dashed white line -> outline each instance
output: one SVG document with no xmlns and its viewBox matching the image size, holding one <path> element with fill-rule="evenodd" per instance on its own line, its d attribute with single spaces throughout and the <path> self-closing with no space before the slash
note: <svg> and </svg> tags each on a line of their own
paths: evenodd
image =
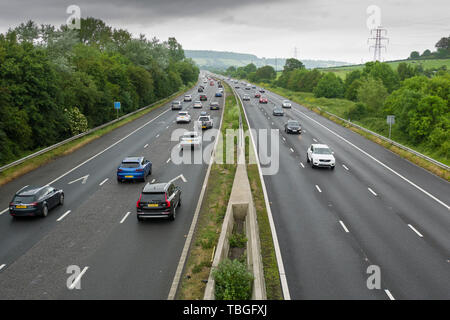
<svg viewBox="0 0 450 320">
<path fill-rule="evenodd" d="M 121 225 L 123 222 L 124 222 L 131 212 L 127 212 L 125 216 L 124 216 L 120 222 Z"/>
<path fill-rule="evenodd" d="M 106 178 L 106 179 L 102 181 L 99 185 L 100 186 L 101 186 L 110 179 L 108 178 Z"/>
<path fill-rule="evenodd" d="M 62 216 L 57 219 L 58 222 L 65 218 L 71 211 L 72 210 L 68 210 L 67 212 L 62 215 Z"/>
<path fill-rule="evenodd" d="M 368 189 L 374 196 L 378 196 L 377 195 L 369 186 Z"/>
<path fill-rule="evenodd" d="M 166 162 L 167 163 L 169 163 L 171 159 L 170 157 Z"/>
<path fill-rule="evenodd" d="M 301 164 L 302 168 L 305 168 L 305 166 L 303 165 L 304 164 L 300 162 L 300 166 Z"/>
<path fill-rule="evenodd" d="M 161 135 L 159 134 L 157 134 L 156 137 L 157 138 Z"/>
<path fill-rule="evenodd" d="M 87 270 L 90 267 L 85 267 L 83 270 L 74 281 L 70 286 L 69 289 L 72 290 L 77 284 L 81 279 L 81 278 Z"/>
<path fill-rule="evenodd" d="M 286 141 L 285 137 L 282 137 L 283 140 Z"/>
<path fill-rule="evenodd" d="M 318 140 L 314 138 L 313 139 L 314 142 L 318 142 Z"/>
<path fill-rule="evenodd" d="M 150 182 L 153 183 L 157 180 L 155 179 L 154 179 Z"/>
<path fill-rule="evenodd" d="M 148 144 L 147 144 L 143 147 L 146 148 L 148 147 Z"/>
<path fill-rule="evenodd" d="M 7 264 L 2 264 L 1 266 L 0 264 L 0 272 L 6 265 Z"/>
<path fill-rule="evenodd" d="M 0 212 L 0 216 L 1 215 L 8 211 L 10 209 L 8 208 L 4 209 L 4 210 Z"/>
<path fill-rule="evenodd" d="M 385 293 L 386 293 L 390 300 L 395 300 L 395 299 L 388 289 L 385 289 Z"/>
<path fill-rule="evenodd" d="M 348 171 L 349 170 L 348 167 L 343 164 L 342 167 L 343 165 L 344 169 Z"/>
<path fill-rule="evenodd" d="M 317 185 L 315 185 L 315 186 L 319 193 L 320 192 L 321 193 L 322 192 L 319 186 Z"/>
<path fill-rule="evenodd" d="M 290 150 L 291 152 L 295 152 L 294 151 L 291 147 Z"/>
<path fill-rule="evenodd" d="M 416 229 L 410 224 L 407 225 L 420 237 L 423 238 L 423 235 Z"/>
<path fill-rule="evenodd" d="M 349 231 L 346 226 L 343 222 L 344 221 L 340 220 L 339 221 L 342 227 L 346 233 L 349 233 Z"/>
</svg>

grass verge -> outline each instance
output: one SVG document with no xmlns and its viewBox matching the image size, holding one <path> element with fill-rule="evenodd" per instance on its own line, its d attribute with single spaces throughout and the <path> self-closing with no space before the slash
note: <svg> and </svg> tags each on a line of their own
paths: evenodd
<svg viewBox="0 0 450 320">
<path fill-rule="evenodd" d="M 114 130 L 115 129 L 135 120 L 140 117 L 157 108 L 162 106 L 174 98 L 167 98 L 154 106 L 137 113 L 122 120 L 105 127 L 80 138 L 67 143 L 59 147 L 40 155 L 0 172 L 0 186 L 1 186 L 23 175 L 42 166 L 59 157 L 67 155 L 79 149 L 89 143 Z M 181 89 L 178 93 L 179 96 L 181 94 L 193 87 Z"/>
<path fill-rule="evenodd" d="M 231 192 L 237 166 L 234 164 L 221 164 L 213 163 L 208 181 L 206 192 L 203 200 L 190 250 L 183 273 L 180 286 L 177 295 L 177 299 L 184 300 L 199 300 L 203 299 L 206 282 L 210 274 L 212 262 L 219 237 Z M 236 127 L 236 122 L 239 127 L 239 110 L 234 96 L 228 85 L 224 84 L 226 95 L 225 107 L 221 132 L 224 137 L 227 129 Z M 226 151 L 218 145 L 217 153 Z"/>
</svg>

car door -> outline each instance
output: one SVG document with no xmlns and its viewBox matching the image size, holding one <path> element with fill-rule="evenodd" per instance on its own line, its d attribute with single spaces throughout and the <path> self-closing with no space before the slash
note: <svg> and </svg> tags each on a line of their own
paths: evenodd
<svg viewBox="0 0 450 320">
<path fill-rule="evenodd" d="M 54 205 L 54 201 L 53 197 L 54 193 L 54 189 L 51 187 L 46 187 L 44 192 L 43 199 L 47 204 L 48 209 L 51 209 Z"/>
<path fill-rule="evenodd" d="M 174 185 L 171 183 L 168 188 L 168 192 L 167 190 L 168 195 L 168 199 L 171 204 L 171 205 L 173 208 L 176 202 L 176 199 L 174 197 Z"/>
<path fill-rule="evenodd" d="M 307 152 L 308 153 L 308 157 L 311 161 L 311 156 L 313 152 L 313 146 L 310 146 L 310 147 Z"/>
</svg>

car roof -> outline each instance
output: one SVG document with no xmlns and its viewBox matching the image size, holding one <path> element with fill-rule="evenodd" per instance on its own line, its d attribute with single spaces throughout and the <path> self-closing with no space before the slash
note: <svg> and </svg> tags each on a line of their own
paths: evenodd
<svg viewBox="0 0 450 320">
<path fill-rule="evenodd" d="M 152 193 L 161 192 L 165 192 L 169 183 L 158 183 L 150 184 L 152 183 L 147 183 L 143 189 L 143 193 Z"/>
<path fill-rule="evenodd" d="M 121 162 L 125 163 L 123 162 L 142 162 L 140 161 L 144 158 L 142 157 L 127 157 Z"/>
<path fill-rule="evenodd" d="M 187 131 L 186 133 L 185 131 L 183 135 L 197 135 L 198 137 L 199 133 L 196 131 Z"/>
<path fill-rule="evenodd" d="M 311 145 L 315 148 L 329 148 L 328 145 L 324 144 L 313 144 Z"/>
<path fill-rule="evenodd" d="M 16 192 L 16 195 L 26 196 L 30 196 L 35 195 L 41 190 L 45 187 L 33 186 L 26 186 Z"/>
</svg>

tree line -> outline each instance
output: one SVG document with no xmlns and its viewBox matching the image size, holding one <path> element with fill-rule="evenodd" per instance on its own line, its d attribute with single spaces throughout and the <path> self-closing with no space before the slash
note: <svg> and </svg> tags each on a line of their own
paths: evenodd
<svg viewBox="0 0 450 320">
<path fill-rule="evenodd" d="M 112 120 L 117 116 L 113 106 L 115 101 L 121 101 L 121 114 L 128 113 L 166 97 L 179 90 L 183 86 L 196 81 L 200 70 L 191 59 L 186 59 L 182 47 L 175 38 L 170 38 L 166 41 L 161 41 L 156 38 L 148 39 L 142 34 L 135 38 L 127 30 L 111 28 L 101 20 L 90 17 L 81 20 L 81 28 L 73 31 L 64 25 L 58 28 L 51 25 L 38 25 L 31 20 L 0 35 L 0 164 L 5 164 L 37 149 L 48 146 Z"/>
<path fill-rule="evenodd" d="M 448 37 L 444 37 L 439 40 L 435 45 L 436 51 L 432 52 L 431 50 L 427 49 L 421 54 L 417 51 L 412 51 L 409 57 L 409 59 L 439 59 L 450 58 L 450 36 Z"/>
</svg>

